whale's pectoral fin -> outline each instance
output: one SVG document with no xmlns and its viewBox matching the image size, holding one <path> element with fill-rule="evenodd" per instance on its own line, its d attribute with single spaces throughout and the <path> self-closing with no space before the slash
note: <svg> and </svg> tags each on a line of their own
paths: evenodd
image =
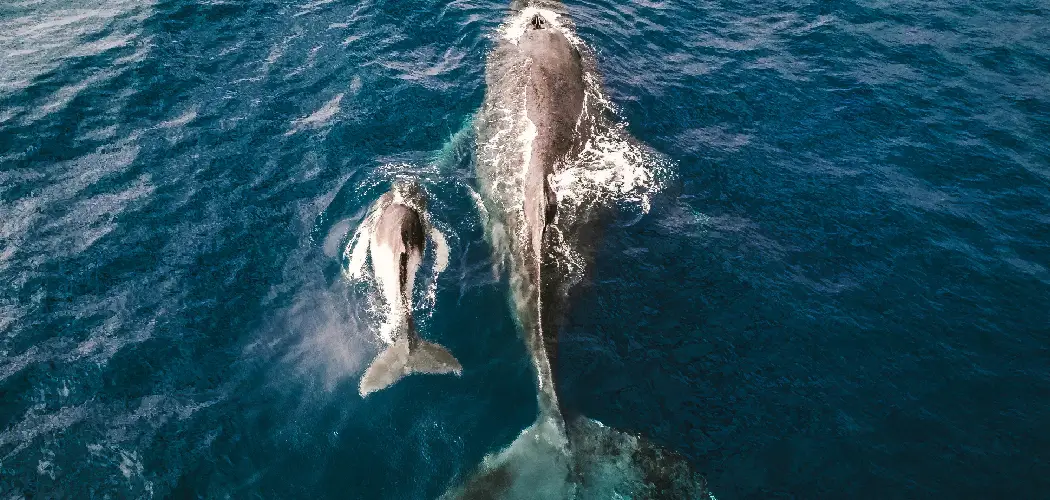
<svg viewBox="0 0 1050 500">
<path fill-rule="evenodd" d="M 405 376 L 415 373 L 439 374 L 452 373 L 461 376 L 462 366 L 448 350 L 437 344 L 419 340 L 416 346 L 410 349 L 408 340 L 402 340 L 393 344 L 378 355 L 366 371 L 360 382 L 359 393 L 364 397 L 373 392 L 381 390 L 395 383 Z"/>
<path fill-rule="evenodd" d="M 434 265 L 435 274 L 439 274 L 444 271 L 447 267 L 449 259 L 449 250 L 446 238 L 441 231 L 435 227 L 431 227 L 429 233 L 430 238 L 433 242 L 435 256 Z"/>
<path fill-rule="evenodd" d="M 382 196 L 372 207 L 347 245 L 344 255 L 350 260 L 345 272 L 350 279 L 355 280 L 363 276 L 363 270 L 368 254 L 378 216 L 384 207 L 390 203 L 392 196 L 388 193 Z"/>
<path fill-rule="evenodd" d="M 349 263 L 346 272 L 350 279 L 357 279 L 361 277 L 363 272 L 363 268 L 366 260 L 371 239 L 371 229 L 367 223 L 371 222 L 366 220 L 358 230 L 348 245 Z"/>
</svg>

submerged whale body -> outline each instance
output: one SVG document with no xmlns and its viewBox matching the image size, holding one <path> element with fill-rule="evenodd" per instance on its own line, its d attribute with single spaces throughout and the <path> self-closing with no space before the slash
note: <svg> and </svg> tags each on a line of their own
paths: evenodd
<svg viewBox="0 0 1050 500">
<path fill-rule="evenodd" d="M 486 457 L 475 473 L 447 493 L 444 498 L 708 498 L 705 481 L 680 456 L 585 417 L 566 418 L 555 387 L 557 335 L 565 316 L 568 294 L 591 265 L 594 237 L 607 210 L 599 202 L 582 206 L 561 201 L 566 195 L 551 181 L 568 170 L 587 171 L 586 153 L 595 135 L 603 134 L 601 113 L 589 107 L 602 99 L 593 78 L 593 60 L 572 32 L 558 3 L 521 5 L 504 26 L 502 36 L 487 60 L 487 98 L 477 120 L 478 143 L 477 160 L 479 187 L 487 220 L 486 232 L 500 264 L 508 269 L 511 301 L 537 376 L 538 419 L 504 450 Z"/>
</svg>

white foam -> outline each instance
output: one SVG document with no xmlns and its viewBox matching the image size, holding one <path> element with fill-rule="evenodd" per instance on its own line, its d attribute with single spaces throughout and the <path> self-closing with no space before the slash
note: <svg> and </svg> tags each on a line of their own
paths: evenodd
<svg viewBox="0 0 1050 500">
<path fill-rule="evenodd" d="M 133 451 L 120 450 L 121 460 L 119 467 L 120 471 L 126 479 L 131 479 L 132 475 L 141 475 L 143 471 L 143 467 L 137 453 Z"/>
<path fill-rule="evenodd" d="M 338 257 L 341 244 L 343 239 L 349 232 L 351 225 L 350 220 L 346 219 L 342 219 L 332 225 L 324 241 L 322 246 L 324 254 L 328 257 Z"/>
<path fill-rule="evenodd" d="M 617 130 L 611 130 L 590 139 L 577 159 L 552 175 L 551 183 L 560 204 L 566 204 L 578 209 L 585 204 L 605 200 L 636 205 L 642 214 L 649 213 L 652 195 L 663 188 L 664 179 L 670 175 L 670 170 L 663 159 L 643 146 L 631 142 Z"/>
<path fill-rule="evenodd" d="M 511 500 L 543 498 L 557 499 L 566 498 L 575 498 L 575 486 L 570 480 L 571 459 L 565 438 L 559 427 L 548 419 L 544 419 L 523 430 L 511 444 L 497 453 L 486 455 L 483 459 L 477 475 L 481 478 L 480 485 L 484 490 L 482 495 Z M 468 498 L 465 491 L 450 491 L 441 498 L 446 500 Z M 498 475 L 499 479 L 488 485 L 484 478 L 490 474 Z M 498 487 L 500 490 L 490 490 L 485 487 Z"/>
<path fill-rule="evenodd" d="M 52 461 L 54 458 L 54 452 L 50 450 L 45 450 L 41 453 L 48 458 L 46 459 L 38 459 L 37 473 L 42 476 L 46 476 L 53 480 L 56 478 L 56 469 L 54 464 Z"/>
<path fill-rule="evenodd" d="M 362 223 L 358 227 L 354 235 L 348 242 L 344 252 L 344 256 L 349 262 L 348 266 L 344 269 L 344 273 L 348 279 L 353 280 L 363 279 L 365 270 L 364 265 L 368 255 L 368 249 L 371 243 L 373 227 L 376 221 L 377 212 L 374 208 Z"/>
<path fill-rule="evenodd" d="M 437 284 L 440 274 L 447 268 L 449 260 L 449 246 L 443 232 L 431 221 L 430 224 L 429 237 L 433 251 L 434 258 L 431 276 L 419 307 L 431 315 L 436 303 Z"/>
<path fill-rule="evenodd" d="M 541 16 L 550 26 L 559 31 L 574 45 L 583 44 L 572 29 L 571 24 L 557 12 L 547 9 L 531 6 L 524 9 L 501 25 L 498 31 L 502 38 L 514 44 L 518 43 L 520 39 L 528 29 L 530 21 L 537 15 Z"/>
<path fill-rule="evenodd" d="M 513 499 L 552 498 L 676 498 L 715 499 L 707 490 L 705 478 L 691 470 L 687 461 L 640 438 L 606 426 L 597 421 L 580 417 L 569 424 L 566 438 L 560 427 L 548 419 L 542 419 L 523 431 L 508 447 L 484 458 L 476 474 L 461 487 L 445 494 L 442 499 L 472 498 L 471 493 L 480 496 Z"/>
<path fill-rule="evenodd" d="M 431 227 L 430 234 L 430 238 L 433 243 L 435 257 L 434 268 L 436 274 L 443 272 L 447 267 L 449 259 L 449 249 L 447 241 L 443 233 L 435 227 Z"/>
</svg>

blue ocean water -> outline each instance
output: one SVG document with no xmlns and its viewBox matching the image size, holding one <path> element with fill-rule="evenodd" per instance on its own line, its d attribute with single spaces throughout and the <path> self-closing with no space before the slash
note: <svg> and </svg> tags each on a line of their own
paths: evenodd
<svg viewBox="0 0 1050 500">
<path fill-rule="evenodd" d="M 0 7 L 0 497 L 234 497 L 433 498 L 458 481 L 487 454 L 508 445 L 537 415 L 533 376 L 473 201 L 473 116 L 483 102 L 485 57 L 507 12 L 507 2 L 18 0 Z M 672 161 L 676 178 L 644 217 L 606 228 L 592 282 L 575 305 L 560 346 L 559 373 L 564 405 L 686 455 L 719 498 L 911 498 L 1042 497 L 1050 488 L 1050 142 L 1050 9 L 1032 1 L 613 2 L 567 2 L 581 38 L 594 49 L 607 91 L 631 134 Z M 434 309 L 419 317 L 423 335 L 448 347 L 464 365 L 463 377 L 411 377 L 364 400 L 357 395 L 357 380 L 377 350 L 367 289 L 342 278 L 342 247 L 371 204 L 398 174 L 419 177 L 432 195 L 431 214 L 449 236 L 452 262 L 438 282 Z"/>
</svg>

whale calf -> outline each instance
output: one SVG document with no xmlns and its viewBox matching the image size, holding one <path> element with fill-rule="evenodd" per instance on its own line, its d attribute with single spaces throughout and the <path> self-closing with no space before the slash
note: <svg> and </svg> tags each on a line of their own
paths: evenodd
<svg viewBox="0 0 1050 500">
<path fill-rule="evenodd" d="M 539 417 L 506 449 L 486 457 L 480 467 L 445 494 L 445 498 L 707 498 L 706 482 L 678 455 L 584 417 L 571 415 L 561 404 L 556 386 L 558 335 L 565 323 L 570 293 L 592 266 L 596 235 L 612 209 L 599 202 L 576 206 L 562 199 L 580 194 L 562 192 L 557 179 L 568 174 L 584 176 L 602 169 L 603 165 L 589 163 L 597 143 L 608 143 L 607 121 L 600 106 L 605 101 L 596 82 L 593 57 L 575 34 L 561 4 L 556 1 L 517 2 L 486 64 L 486 99 L 477 121 L 478 146 L 476 166 L 487 236 L 496 253 L 496 261 L 508 268 L 511 303 L 536 374 Z M 609 189 L 602 181 L 616 176 L 595 175 L 597 190 Z"/>
<path fill-rule="evenodd" d="M 416 274 L 422 263 L 428 237 L 438 243 L 439 250 L 444 248 L 444 238 L 437 229 L 431 228 L 423 215 L 425 200 L 419 187 L 411 182 L 397 182 L 392 191 L 384 195 L 377 201 L 358 234 L 352 252 L 349 275 L 354 278 L 359 277 L 366 257 L 370 255 L 375 278 L 387 308 L 387 317 L 380 329 L 378 337 L 388 345 L 370 364 L 360 381 L 359 392 L 362 397 L 390 386 L 406 376 L 415 373 L 439 374 L 452 373 L 461 375 L 463 366 L 445 347 L 423 340 L 417 333 L 414 322 L 412 297 Z M 447 261 L 447 255 L 440 255 L 434 260 L 439 274 Z"/>
</svg>

